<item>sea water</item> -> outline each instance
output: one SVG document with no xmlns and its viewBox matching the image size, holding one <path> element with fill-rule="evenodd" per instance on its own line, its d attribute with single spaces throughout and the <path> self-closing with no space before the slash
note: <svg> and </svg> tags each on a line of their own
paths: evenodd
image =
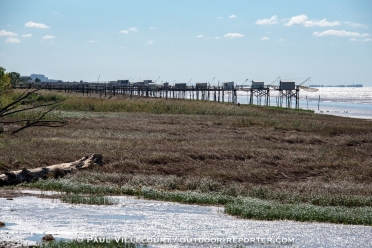
<svg viewBox="0 0 372 248">
<path fill-rule="evenodd" d="M 319 87 L 317 92 L 310 92 L 301 89 L 299 93 L 300 98 L 299 107 L 302 109 L 306 109 L 313 110 L 317 113 L 334 115 L 348 117 L 367 119 L 372 120 L 372 87 L 324 87 L 320 88 Z M 249 92 L 238 91 L 238 103 L 245 104 L 249 103 Z M 279 92 L 275 90 L 270 90 L 270 106 L 277 106 Z M 252 103 L 257 104 L 257 98 L 254 98 Z M 292 108 L 296 106 L 294 100 L 292 103 Z M 262 98 L 261 104 L 264 105 L 264 98 Z M 283 103 L 282 107 L 285 107 L 285 103 Z"/>
</svg>

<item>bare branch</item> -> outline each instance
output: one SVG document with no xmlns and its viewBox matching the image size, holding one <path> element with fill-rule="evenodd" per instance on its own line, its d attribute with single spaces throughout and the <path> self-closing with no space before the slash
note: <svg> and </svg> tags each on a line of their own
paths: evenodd
<svg viewBox="0 0 372 248">
<path fill-rule="evenodd" d="M 15 111 L 6 113 L 0 116 L 1 117 L 2 117 L 13 114 L 19 112 L 27 111 L 28 110 L 35 109 L 41 107 L 51 106 L 61 102 L 64 100 L 59 100 L 61 101 L 56 101 L 52 103 L 37 105 L 38 106 L 34 106 L 27 108 L 20 109 Z M 57 106 L 59 106 L 58 104 Z"/>
<path fill-rule="evenodd" d="M 39 90 L 37 89 L 35 90 L 29 92 L 28 93 L 26 89 L 26 91 L 21 94 L 18 98 L 9 104 L 5 106 L 0 109 L 0 117 L 4 116 L 4 113 L 8 112 L 10 107 L 13 107 L 10 109 L 14 109 L 13 105 L 14 106 L 23 100 L 27 98 L 33 93 Z M 27 94 L 25 94 L 26 92 L 27 92 Z"/>
<path fill-rule="evenodd" d="M 15 130 L 11 131 L 12 135 L 13 134 L 20 132 L 20 131 L 32 126 L 38 126 L 59 127 L 64 125 L 68 122 L 65 121 L 53 120 L 44 120 L 45 116 L 49 113 L 57 108 L 63 100 L 54 101 L 50 103 L 46 103 L 42 104 L 34 105 L 36 102 L 29 98 L 31 95 L 40 90 L 41 89 L 36 89 L 31 91 L 27 90 L 25 91 L 12 102 L 5 106 L 0 108 L 0 123 L 7 125 L 20 123 L 24 123 L 24 125 Z M 36 118 L 25 119 L 19 120 L 16 119 L 7 121 L 2 120 L 3 117 L 18 113 L 40 108 L 44 107 L 48 107 L 48 109 L 39 112 L 39 116 L 35 115 Z M 19 107 L 23 100 L 26 100 L 27 98 L 31 106 L 20 108 Z"/>
<path fill-rule="evenodd" d="M 54 110 L 57 106 L 55 106 L 53 107 L 47 111 L 42 114 L 38 119 L 34 121 L 29 123 L 22 127 L 13 131 L 12 130 L 12 134 L 14 134 L 26 128 L 33 126 L 38 123 L 40 123 L 40 121 L 45 115 Z"/>
</svg>

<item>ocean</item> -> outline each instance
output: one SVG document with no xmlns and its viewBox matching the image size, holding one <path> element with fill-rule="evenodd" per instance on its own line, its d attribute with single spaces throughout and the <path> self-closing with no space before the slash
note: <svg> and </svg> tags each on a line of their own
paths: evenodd
<svg viewBox="0 0 372 248">
<path fill-rule="evenodd" d="M 305 91 L 301 89 L 299 94 L 300 96 L 300 103 L 299 107 L 302 109 L 306 109 L 313 110 L 317 113 L 356 118 L 372 120 L 372 87 L 324 87 L 322 88 L 316 88 L 320 91 L 314 92 Z M 243 104 L 249 104 L 249 92 L 238 91 L 238 103 Z M 278 91 L 272 90 L 270 92 L 270 106 L 276 106 Z M 254 98 L 254 104 L 257 104 L 257 98 Z M 292 103 L 292 107 L 296 106 L 294 100 Z M 264 98 L 262 98 L 262 104 L 264 104 Z M 282 106 L 286 106 L 284 102 Z M 319 102 L 319 108 L 317 107 Z"/>
</svg>

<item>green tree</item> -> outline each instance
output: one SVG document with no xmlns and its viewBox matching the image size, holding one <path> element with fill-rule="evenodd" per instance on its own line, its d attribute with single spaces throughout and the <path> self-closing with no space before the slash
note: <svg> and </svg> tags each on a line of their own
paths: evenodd
<svg viewBox="0 0 372 248">
<path fill-rule="evenodd" d="M 1 100 L 9 93 L 12 91 L 12 88 L 10 83 L 11 79 L 9 77 L 7 73 L 5 73 L 6 69 L 2 67 L 0 67 L 0 103 L 1 105 Z"/>
<path fill-rule="evenodd" d="M 35 81 L 35 82 L 39 83 L 37 82 L 41 82 L 42 81 L 38 78 L 36 78 Z"/>
<path fill-rule="evenodd" d="M 27 82 L 32 80 L 32 78 L 27 76 L 22 76 L 24 77 L 20 77 L 20 82 L 25 83 L 23 82 Z"/>
<path fill-rule="evenodd" d="M 11 72 L 7 74 L 9 75 L 8 76 L 10 79 L 10 84 L 13 85 L 14 85 L 20 82 L 20 74 L 16 72 Z"/>
</svg>

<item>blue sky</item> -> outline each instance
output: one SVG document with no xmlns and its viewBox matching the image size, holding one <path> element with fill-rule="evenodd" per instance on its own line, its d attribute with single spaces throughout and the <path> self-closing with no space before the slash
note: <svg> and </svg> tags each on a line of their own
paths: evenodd
<svg viewBox="0 0 372 248">
<path fill-rule="evenodd" d="M 372 87 L 372 0 L 340 0 L 286 1 L 210 0 L 146 0 L 128 1 L 66 0 L 62 1 L 44 0 L 23 1 L 19 0 L 0 0 L 0 65 L 11 71 L 16 71 L 24 75 L 35 73 L 45 74 L 51 79 L 61 79 L 65 81 L 76 81 L 80 80 L 97 81 L 100 74 L 100 81 L 123 79 L 130 79 L 134 81 L 149 79 L 172 82 L 204 82 L 233 81 L 240 85 L 245 79 L 263 81 L 269 84 L 279 76 L 283 79 L 292 79 L 300 82 L 311 76 L 311 84 L 345 84 L 360 83 Z"/>
</svg>

